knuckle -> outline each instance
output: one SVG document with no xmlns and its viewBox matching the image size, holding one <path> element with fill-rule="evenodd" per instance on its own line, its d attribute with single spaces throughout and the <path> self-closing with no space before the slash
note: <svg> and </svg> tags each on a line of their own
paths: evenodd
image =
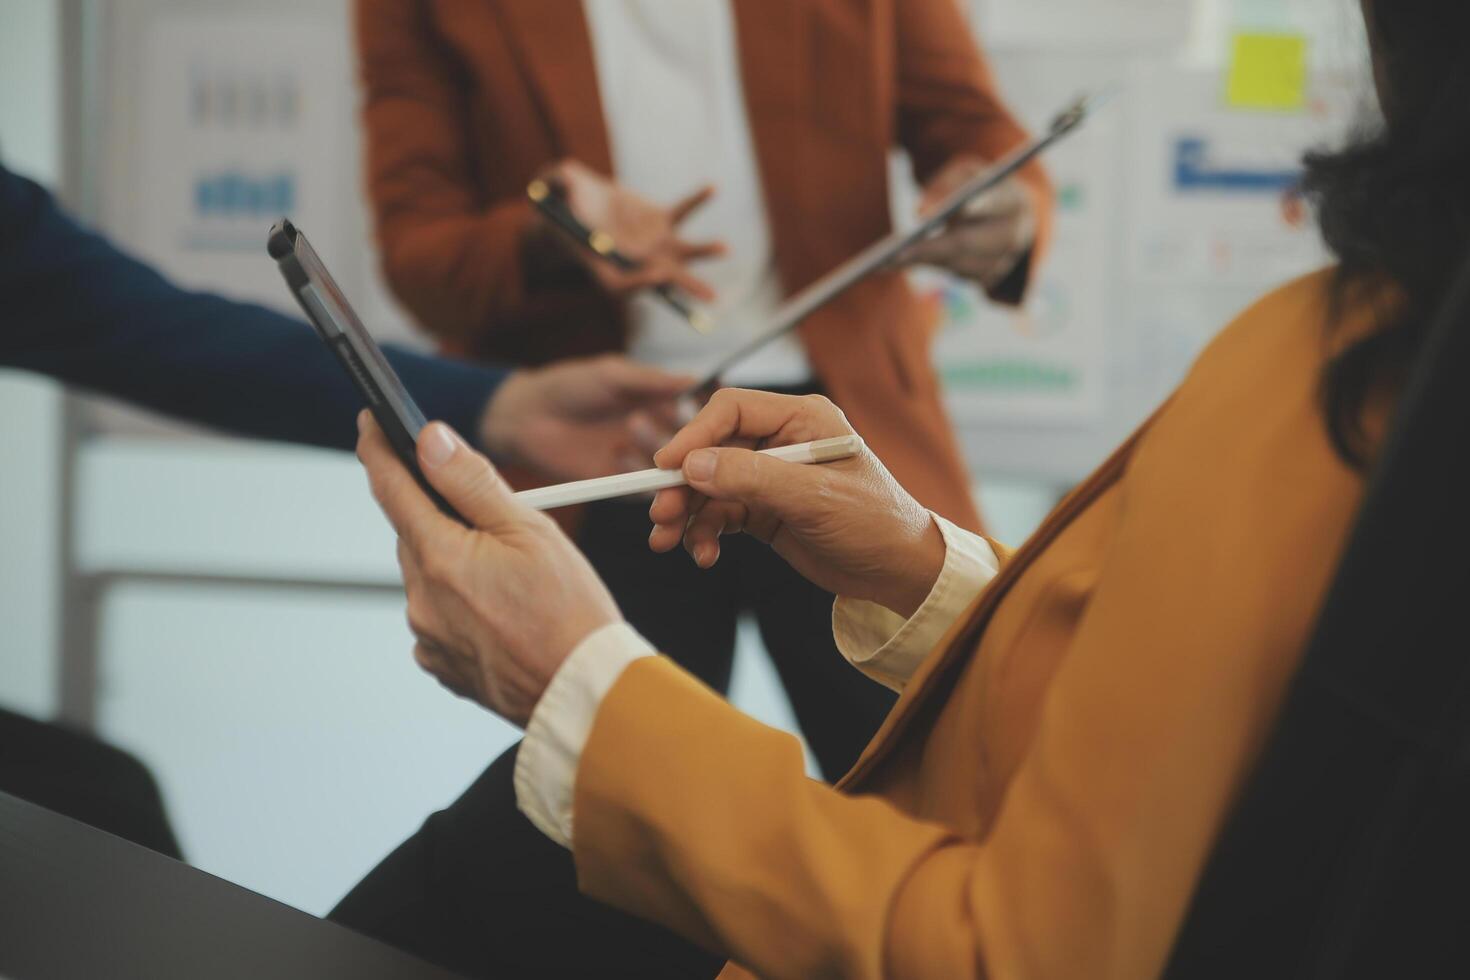
<svg viewBox="0 0 1470 980">
<path fill-rule="evenodd" d="M 422 603 L 411 597 L 406 609 L 406 621 L 411 633 L 418 638 L 429 637 L 432 633 L 432 624 L 427 612 L 423 607 Z"/>
<path fill-rule="evenodd" d="M 709 398 L 708 406 L 722 409 L 731 407 L 737 396 L 735 394 L 733 389 L 725 388 L 720 388 Z"/>
<path fill-rule="evenodd" d="M 803 408 L 814 417 L 823 419 L 832 417 L 841 414 L 836 405 L 827 397 L 821 394 L 809 394 L 803 397 Z"/>
<path fill-rule="evenodd" d="M 804 397 L 804 409 L 814 421 L 839 425 L 848 432 L 853 431 L 843 411 L 825 395 L 819 394 L 811 394 Z"/>
</svg>

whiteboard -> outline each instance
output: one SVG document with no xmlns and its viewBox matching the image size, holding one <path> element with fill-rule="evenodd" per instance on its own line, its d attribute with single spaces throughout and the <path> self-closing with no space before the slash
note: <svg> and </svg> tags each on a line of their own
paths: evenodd
<svg viewBox="0 0 1470 980">
<path fill-rule="evenodd" d="M 266 231 L 275 219 L 288 212 L 309 236 L 375 334 L 399 343 L 426 344 L 380 283 L 363 185 L 349 0 L 259 0 L 246 5 L 220 0 L 130 0 L 96 6 L 103 55 L 99 60 L 96 171 L 100 224 L 114 239 L 184 284 L 298 313 L 265 251 Z"/>
<path fill-rule="evenodd" d="M 1207 341 L 1260 295 L 1328 261 L 1314 229 L 1285 223 L 1279 190 L 1175 187 L 1181 143 L 1201 139 L 1223 167 L 1271 173 L 1293 169 L 1305 150 L 1345 131 L 1360 107 L 1360 86 L 1351 77 L 1314 77 L 1308 110 L 1292 114 L 1241 113 L 1223 106 L 1224 77 L 1219 70 L 1178 68 L 1167 63 L 1065 54 L 1001 54 L 993 59 L 1005 93 L 1019 115 L 1034 129 L 1068 98 L 1107 82 L 1119 83 L 1119 97 L 1089 124 L 1088 139 L 1062 146 L 1047 162 L 1058 188 L 1057 241 L 1028 302 L 1033 318 L 1057 318 L 1056 304 L 1070 304 L 1071 340 L 1086 347 L 1101 395 L 1079 400 L 1066 411 L 1028 410 L 1024 402 L 1005 410 L 977 411 L 973 400 L 947 384 L 947 401 L 973 472 L 1070 484 L 1087 475 L 1174 389 Z M 962 330 L 1016 331 L 993 308 Z M 955 327 L 951 322 L 935 342 L 940 375 L 953 355 Z M 1192 259 L 1172 268 L 1145 260 L 1151 249 L 1169 254 L 1187 248 Z M 1229 248 L 1234 261 L 1220 268 L 1212 261 Z M 972 307 L 985 311 L 977 295 Z"/>
</svg>

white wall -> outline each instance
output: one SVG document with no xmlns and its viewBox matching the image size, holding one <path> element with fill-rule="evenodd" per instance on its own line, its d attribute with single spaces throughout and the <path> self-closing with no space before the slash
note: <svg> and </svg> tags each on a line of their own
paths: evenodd
<svg viewBox="0 0 1470 980">
<path fill-rule="evenodd" d="M 60 399 L 56 388 L 49 383 L 0 371 L 0 703 L 38 715 L 49 715 L 56 707 L 55 644 L 56 543 L 59 515 L 55 503 L 59 461 L 57 454 Z M 54 179 L 59 169 L 57 41 L 57 6 L 54 0 L 7 0 L 0 4 L 0 159 L 7 167 L 47 182 Z"/>
<path fill-rule="evenodd" d="M 59 110 L 58 37 L 58 5 L 56 0 L 6 0 L 0 7 L 0 157 L 10 169 L 48 180 L 59 172 L 58 114 Z"/>
</svg>

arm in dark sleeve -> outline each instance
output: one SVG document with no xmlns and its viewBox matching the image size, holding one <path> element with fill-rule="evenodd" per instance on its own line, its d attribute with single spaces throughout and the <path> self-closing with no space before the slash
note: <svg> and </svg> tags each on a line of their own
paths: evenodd
<svg viewBox="0 0 1470 980">
<path fill-rule="evenodd" d="M 251 436 L 350 449 L 356 437 L 355 416 L 364 403 L 310 326 L 262 307 L 177 288 L 156 272 L 71 221 L 41 187 L 0 168 L 0 365 L 30 370 L 182 419 Z M 386 355 L 429 418 L 443 419 L 474 440 L 484 406 L 506 373 L 391 349 Z"/>
</svg>

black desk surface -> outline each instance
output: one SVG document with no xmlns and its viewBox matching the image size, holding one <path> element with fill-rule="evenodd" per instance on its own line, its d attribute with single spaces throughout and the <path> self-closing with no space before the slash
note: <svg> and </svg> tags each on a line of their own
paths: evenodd
<svg viewBox="0 0 1470 980">
<path fill-rule="evenodd" d="M 75 821 L 0 792 L 0 976 L 12 980 L 51 980 L 55 978 L 147 978 L 161 980 L 212 978 L 321 977 L 445 980 L 453 975 L 372 940 Z"/>
</svg>

